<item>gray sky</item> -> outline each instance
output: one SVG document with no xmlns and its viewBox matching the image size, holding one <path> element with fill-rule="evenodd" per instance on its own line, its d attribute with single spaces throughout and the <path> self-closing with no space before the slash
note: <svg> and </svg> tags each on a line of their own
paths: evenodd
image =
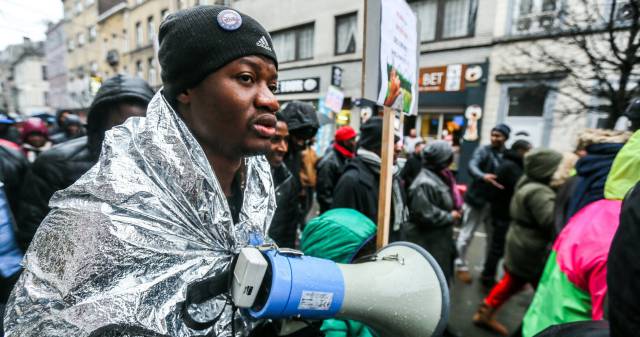
<svg viewBox="0 0 640 337">
<path fill-rule="evenodd" d="M 35 41 L 40 41 L 45 39 L 46 23 L 48 21 L 56 22 L 63 17 L 63 5 L 61 0 L 0 0 L 0 50 L 4 49 L 7 45 L 19 43 L 23 40 L 23 36 L 29 37 Z"/>
</svg>

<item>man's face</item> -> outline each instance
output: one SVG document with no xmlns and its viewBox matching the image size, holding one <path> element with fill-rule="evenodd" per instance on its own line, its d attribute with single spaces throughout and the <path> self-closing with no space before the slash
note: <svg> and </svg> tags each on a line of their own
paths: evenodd
<svg viewBox="0 0 640 337">
<path fill-rule="evenodd" d="M 27 136 L 26 142 L 34 147 L 39 148 L 45 145 L 45 144 L 47 140 L 45 136 L 39 133 L 31 133 L 31 134 Z"/>
<path fill-rule="evenodd" d="M 402 151 L 403 147 L 402 142 L 399 141 L 394 144 L 393 161 L 394 166 L 396 163 L 397 165 L 397 159 L 398 159 L 400 154 Z"/>
<path fill-rule="evenodd" d="M 260 56 L 248 56 L 234 60 L 208 76 L 194 88 L 188 89 L 178 96 L 180 114 L 194 135 L 206 152 L 217 154 L 229 158 L 236 158 L 247 155 L 266 154 L 271 148 L 271 139 L 276 133 L 276 122 L 275 113 L 280 108 L 274 93 L 277 83 L 277 72 L 274 62 L 268 58 Z"/>
<path fill-rule="evenodd" d="M 138 104 L 122 103 L 115 108 L 111 110 L 108 115 L 105 127 L 105 130 L 109 130 L 113 127 L 123 124 L 129 117 L 144 117 L 146 114 L 146 108 L 143 106 Z"/>
<path fill-rule="evenodd" d="M 411 128 L 409 133 L 410 137 L 415 138 L 417 135 L 416 129 L 415 128 Z"/>
<path fill-rule="evenodd" d="M 278 121 L 276 125 L 276 131 L 275 135 L 271 140 L 271 149 L 267 155 L 267 159 L 272 167 L 278 167 L 283 163 L 284 157 L 288 151 L 288 147 L 289 135 L 288 128 L 286 122 Z"/>
<path fill-rule="evenodd" d="M 60 112 L 59 119 L 59 123 L 64 123 L 65 119 L 66 121 L 67 116 L 71 114 L 69 111 L 65 111 L 61 113 Z"/>
<path fill-rule="evenodd" d="M 496 131 L 492 131 L 490 137 L 490 139 L 492 147 L 497 148 L 501 148 L 504 144 L 506 140 L 506 137 L 500 132 Z"/>
<path fill-rule="evenodd" d="M 67 126 L 66 130 L 69 135 L 75 135 L 79 133 L 80 131 L 80 126 L 76 124 L 72 124 L 72 125 Z"/>
<path fill-rule="evenodd" d="M 420 143 L 415 145 L 414 152 L 416 155 L 420 155 L 425 146 L 425 143 Z"/>
<path fill-rule="evenodd" d="M 356 144 L 356 137 L 353 137 L 353 138 L 339 142 L 339 144 L 348 150 L 352 152 L 355 152 Z"/>
</svg>

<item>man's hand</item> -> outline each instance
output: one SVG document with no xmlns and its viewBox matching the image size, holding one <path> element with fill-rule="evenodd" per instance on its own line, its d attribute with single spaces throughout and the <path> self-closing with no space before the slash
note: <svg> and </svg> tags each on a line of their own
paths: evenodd
<svg viewBox="0 0 640 337">
<path fill-rule="evenodd" d="M 504 186 L 497 182 L 496 178 L 498 177 L 494 174 L 486 174 L 483 176 L 483 180 L 486 182 L 491 184 L 497 188 L 501 190 L 504 189 Z"/>
<path fill-rule="evenodd" d="M 462 218 L 462 214 L 458 211 L 456 210 L 452 210 L 450 214 L 451 214 L 451 215 L 454 219 L 455 220 L 460 220 Z"/>
</svg>

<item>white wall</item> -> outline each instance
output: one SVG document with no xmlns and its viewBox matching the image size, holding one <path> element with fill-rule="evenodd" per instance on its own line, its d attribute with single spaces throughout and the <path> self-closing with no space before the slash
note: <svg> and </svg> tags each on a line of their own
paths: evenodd
<svg viewBox="0 0 640 337">
<path fill-rule="evenodd" d="M 14 66 L 14 81 L 15 85 L 18 90 L 18 105 L 21 112 L 28 115 L 33 113 L 46 112 L 50 112 L 50 108 L 46 106 L 44 95 L 49 89 L 49 83 L 43 79 L 42 67 L 44 66 L 44 61 L 42 57 L 32 56 L 27 56 Z"/>
</svg>

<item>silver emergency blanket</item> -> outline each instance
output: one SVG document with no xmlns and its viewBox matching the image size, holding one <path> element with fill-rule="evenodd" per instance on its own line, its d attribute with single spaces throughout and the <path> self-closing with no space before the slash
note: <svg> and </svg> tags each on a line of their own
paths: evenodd
<svg viewBox="0 0 640 337">
<path fill-rule="evenodd" d="M 232 315 L 232 309 L 220 298 L 189 309 L 198 322 L 210 321 L 220 314 L 220 318 L 214 326 L 202 331 L 193 330 L 186 326 L 179 313 L 189 284 L 217 274 L 226 268 L 233 254 L 253 240 L 264 238 L 275 208 L 274 190 L 268 162 L 263 156 L 245 158 L 245 191 L 239 222 L 234 225 L 227 201 L 202 149 L 185 125 L 158 92 L 149 105 L 146 118 L 130 118 L 125 124 L 107 132 L 99 162 L 72 186 L 55 194 L 50 202 L 52 210 L 42 223 L 24 259 L 24 271 L 13 291 L 5 315 L 6 337 L 119 336 L 231 336 L 231 318 L 236 317 L 236 333 L 246 335 L 250 323 L 238 313 Z"/>
</svg>

